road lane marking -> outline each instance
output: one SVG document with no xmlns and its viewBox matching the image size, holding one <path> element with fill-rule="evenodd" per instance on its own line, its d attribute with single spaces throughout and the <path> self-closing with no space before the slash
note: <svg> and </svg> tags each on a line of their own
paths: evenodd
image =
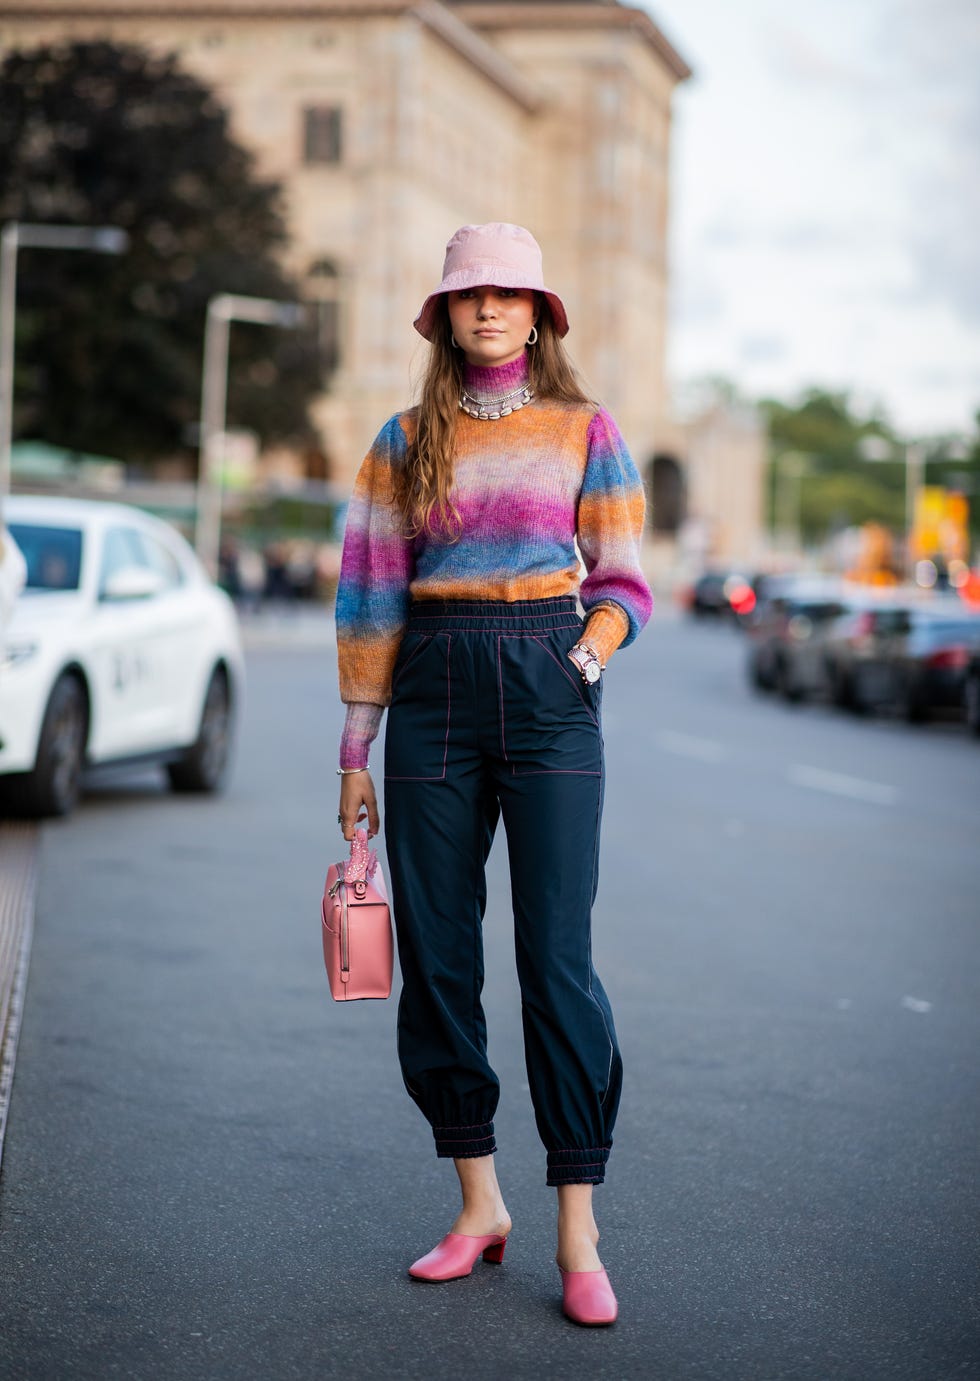
<svg viewBox="0 0 980 1381">
<path fill-rule="evenodd" d="M 790 767 L 787 773 L 788 779 L 794 784 L 838 795 L 882 805 L 892 805 L 897 803 L 900 793 L 896 787 L 818 768 L 798 764 Z"/>
<path fill-rule="evenodd" d="M 666 751 L 682 756 L 708 763 L 722 762 L 728 755 L 728 750 L 717 741 L 684 734 L 666 731 L 656 734 L 655 739 L 656 744 Z"/>
<path fill-rule="evenodd" d="M 901 1006 L 906 1009 L 921 1014 L 928 1013 L 932 1008 L 932 1003 L 924 999 L 917 998 L 910 995 L 904 995 L 901 1000 Z"/>
</svg>

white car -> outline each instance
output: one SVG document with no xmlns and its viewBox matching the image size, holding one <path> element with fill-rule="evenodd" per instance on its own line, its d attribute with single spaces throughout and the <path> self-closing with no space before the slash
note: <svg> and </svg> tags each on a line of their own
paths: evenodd
<svg viewBox="0 0 980 1381">
<path fill-rule="evenodd" d="M 78 800 L 85 767 L 130 760 L 163 762 L 175 790 L 209 792 L 220 789 L 229 766 L 234 716 L 243 692 L 243 662 L 236 616 L 230 600 L 209 579 L 190 547 L 172 527 L 140 510 L 117 504 L 50 497 L 12 496 L 5 505 L 5 520 L 27 562 L 27 583 L 7 628 L 0 677 L 0 788 L 17 809 L 40 815 L 67 815 Z"/>
</svg>

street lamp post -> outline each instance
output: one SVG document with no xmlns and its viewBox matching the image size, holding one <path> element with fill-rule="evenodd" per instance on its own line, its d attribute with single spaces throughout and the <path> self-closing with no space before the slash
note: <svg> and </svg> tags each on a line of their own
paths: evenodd
<svg viewBox="0 0 980 1381">
<path fill-rule="evenodd" d="M 0 235 L 0 524 L 2 520 L 3 502 L 10 489 L 13 416 L 13 392 L 17 255 L 19 248 L 79 249 L 119 255 L 128 249 L 129 237 L 123 229 L 112 226 L 75 226 L 12 222 L 6 223 Z"/>
<path fill-rule="evenodd" d="M 914 539 L 916 519 L 916 503 L 919 491 L 924 484 L 925 447 L 920 443 L 908 443 L 905 450 L 905 523 L 906 545 L 906 573 L 910 578 L 914 576 L 916 559 L 914 548 Z"/>
<path fill-rule="evenodd" d="M 802 481 L 808 467 L 808 455 L 794 451 L 788 451 L 781 455 L 777 463 L 777 487 L 775 509 L 777 531 L 783 534 L 783 538 L 791 548 L 796 544 L 801 552 L 803 548 Z"/>
<path fill-rule="evenodd" d="M 221 473 L 224 449 L 230 322 L 235 320 L 294 329 L 303 320 L 304 310 L 302 304 L 224 293 L 210 298 L 207 311 L 204 345 L 195 545 L 200 560 L 213 576 L 217 573 L 221 520 Z"/>
</svg>

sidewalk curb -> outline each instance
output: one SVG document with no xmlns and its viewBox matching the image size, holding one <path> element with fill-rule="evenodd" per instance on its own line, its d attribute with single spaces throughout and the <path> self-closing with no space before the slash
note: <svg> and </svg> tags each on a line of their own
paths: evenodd
<svg viewBox="0 0 980 1381">
<path fill-rule="evenodd" d="M 5 1137 L 32 943 L 37 881 L 38 827 L 30 824 L 0 823 L 0 1166 L 1 1170 Z"/>
</svg>

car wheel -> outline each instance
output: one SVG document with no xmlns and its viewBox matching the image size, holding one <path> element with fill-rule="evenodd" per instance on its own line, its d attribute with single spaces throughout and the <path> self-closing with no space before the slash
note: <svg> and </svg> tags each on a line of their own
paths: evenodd
<svg viewBox="0 0 980 1381">
<path fill-rule="evenodd" d="M 790 665 L 785 657 L 781 657 L 776 661 L 775 674 L 775 687 L 781 697 L 789 703 L 796 703 L 802 699 L 802 692 L 793 677 Z"/>
<path fill-rule="evenodd" d="M 928 717 L 928 707 L 917 692 L 912 681 L 905 681 L 900 688 L 898 699 L 898 709 L 902 718 L 909 724 L 920 724 L 925 722 Z"/>
<path fill-rule="evenodd" d="M 855 716 L 862 716 L 870 714 L 876 707 L 875 703 L 867 693 L 863 678 L 860 672 L 856 670 L 851 678 L 850 689 L 850 700 L 847 707 Z"/>
<path fill-rule="evenodd" d="M 771 689 L 770 683 L 761 666 L 757 655 L 751 655 L 748 662 L 748 678 L 751 686 L 755 691 L 765 692 Z"/>
<path fill-rule="evenodd" d="M 969 730 L 975 735 L 980 736 L 980 675 L 972 675 L 967 678 L 964 688 L 964 701 L 966 722 Z"/>
<path fill-rule="evenodd" d="M 851 678 L 842 670 L 836 668 L 830 673 L 831 697 L 834 705 L 842 709 L 852 709 L 854 704 L 854 692 Z"/>
<path fill-rule="evenodd" d="M 217 668 L 212 674 L 206 694 L 197 739 L 180 759 L 168 765 L 167 770 L 171 787 L 178 792 L 212 793 L 222 786 L 230 760 L 232 721 L 231 697 L 227 676 L 223 669 Z"/>
<path fill-rule="evenodd" d="M 15 802 L 28 814 L 40 816 L 66 816 L 73 810 L 80 796 L 88 723 L 88 704 L 84 687 L 76 675 L 63 674 L 52 689 L 42 724 L 35 768 L 17 783 Z"/>
</svg>

